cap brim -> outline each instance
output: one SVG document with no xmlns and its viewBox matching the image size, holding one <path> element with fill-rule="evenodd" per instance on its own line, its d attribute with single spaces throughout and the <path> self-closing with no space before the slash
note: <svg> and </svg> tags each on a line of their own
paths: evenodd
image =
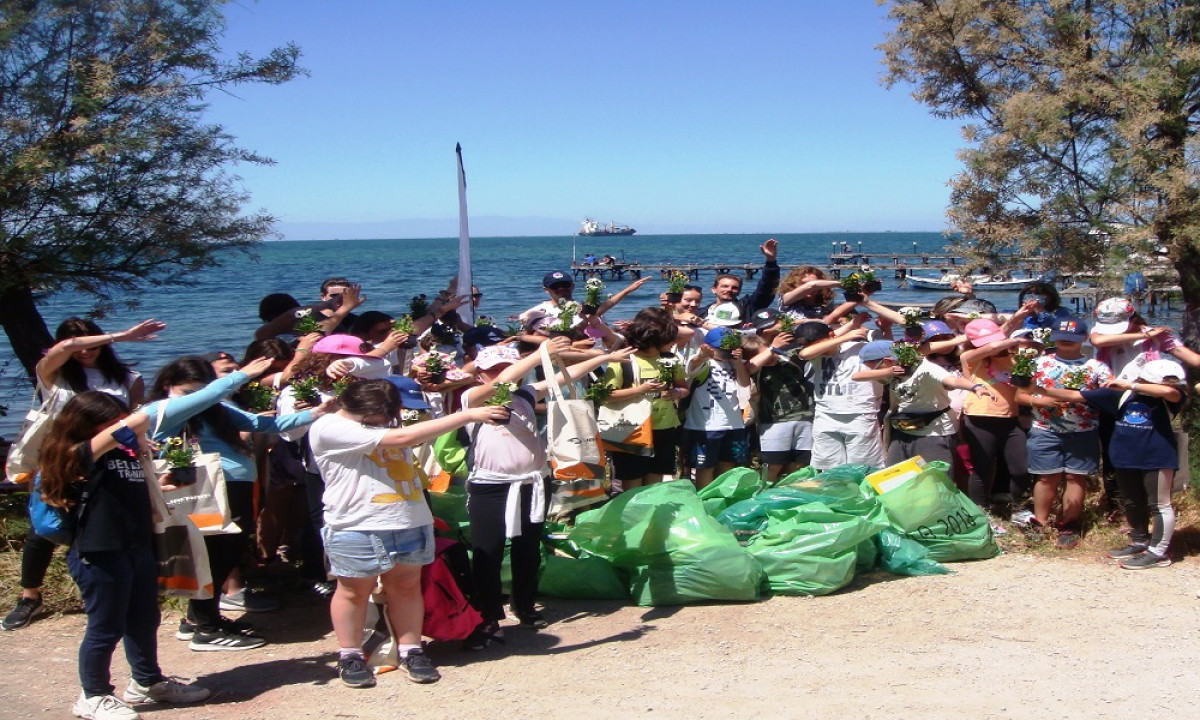
<svg viewBox="0 0 1200 720">
<path fill-rule="evenodd" d="M 1092 331 L 1100 334 L 1109 335 L 1121 334 L 1127 332 L 1129 325 L 1129 321 L 1126 320 L 1109 323 L 1097 322 L 1092 326 Z"/>
<path fill-rule="evenodd" d="M 741 324 L 741 320 L 728 320 L 722 319 L 706 318 L 706 322 L 710 324 L 722 327 L 736 327 Z"/>
<path fill-rule="evenodd" d="M 998 331 L 978 338 L 971 339 L 971 344 L 976 347 L 981 347 L 990 343 L 1006 339 L 1004 333 Z"/>
<path fill-rule="evenodd" d="M 402 408 L 411 409 L 426 410 L 431 409 L 431 405 L 418 393 L 410 390 L 400 392 Z"/>
<path fill-rule="evenodd" d="M 1081 343 L 1087 340 L 1087 334 L 1064 333 L 1052 332 L 1049 337 L 1050 342 L 1059 342 L 1063 341 L 1070 342 L 1079 342 Z"/>
</svg>

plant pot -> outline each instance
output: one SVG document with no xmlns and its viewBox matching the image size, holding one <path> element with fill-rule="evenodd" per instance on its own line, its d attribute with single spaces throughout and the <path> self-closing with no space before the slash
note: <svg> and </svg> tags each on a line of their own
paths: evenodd
<svg viewBox="0 0 1200 720">
<path fill-rule="evenodd" d="M 858 303 L 863 301 L 864 297 L 862 293 L 850 291 L 844 291 L 844 296 L 846 301 Z"/>
<path fill-rule="evenodd" d="M 504 407 L 508 412 L 506 416 L 502 420 L 498 420 L 495 422 L 499 425 L 508 425 L 512 418 L 512 411 L 510 407 L 504 405 Z"/>
<path fill-rule="evenodd" d="M 398 345 L 399 348 L 406 349 L 414 349 L 417 345 L 417 337 L 410 335 L 408 339 Z"/>
<path fill-rule="evenodd" d="M 916 365 L 902 365 L 903 371 L 903 377 L 907 378 L 913 375 L 917 367 Z"/>
<path fill-rule="evenodd" d="M 433 373 L 429 373 L 429 384 L 440 384 L 444 382 L 446 375 L 445 371 L 441 371 Z"/>
<path fill-rule="evenodd" d="M 196 472 L 197 468 L 194 466 L 171 468 L 169 472 L 169 483 L 175 486 L 180 487 L 192 485 L 196 483 Z"/>
<path fill-rule="evenodd" d="M 912 327 L 906 326 L 904 332 L 905 337 L 911 339 L 916 339 L 918 340 L 922 338 L 924 334 L 923 329 L 919 326 L 914 326 Z"/>
<path fill-rule="evenodd" d="M 1012 375 L 1010 378 L 1010 384 L 1016 387 L 1030 387 L 1032 383 L 1032 378 L 1029 376 L 1024 376 Z"/>
<path fill-rule="evenodd" d="M 669 303 L 675 304 L 681 302 L 682 296 L 682 292 L 666 292 L 666 298 Z"/>
<path fill-rule="evenodd" d="M 882 290 L 882 285 L 881 281 L 875 280 L 864 282 L 863 285 L 863 290 L 867 293 L 875 293 Z"/>
<path fill-rule="evenodd" d="M 585 317 L 595 315 L 598 311 L 598 305 L 588 304 L 586 303 L 581 305 L 580 315 Z"/>
</svg>

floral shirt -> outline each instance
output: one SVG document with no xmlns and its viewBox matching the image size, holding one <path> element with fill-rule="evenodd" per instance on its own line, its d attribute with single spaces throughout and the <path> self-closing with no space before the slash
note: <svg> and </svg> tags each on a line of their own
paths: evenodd
<svg viewBox="0 0 1200 720">
<path fill-rule="evenodd" d="M 1069 360 L 1060 358 L 1056 355 L 1046 355 L 1037 358 L 1033 382 L 1037 387 L 1091 390 L 1099 388 L 1114 377 L 1108 366 L 1094 359 L 1084 358 Z M 1099 414 L 1096 409 L 1082 403 L 1070 403 L 1047 408 L 1033 407 L 1033 428 L 1059 434 L 1095 430 L 1098 426 Z"/>
</svg>

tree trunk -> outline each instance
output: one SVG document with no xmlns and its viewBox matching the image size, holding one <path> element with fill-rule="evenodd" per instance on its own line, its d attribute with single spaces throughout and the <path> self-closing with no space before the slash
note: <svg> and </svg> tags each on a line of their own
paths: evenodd
<svg viewBox="0 0 1200 720">
<path fill-rule="evenodd" d="M 0 324 L 3 328 L 17 357 L 23 366 L 32 384 L 35 376 L 35 366 L 45 352 L 53 343 L 53 339 L 35 303 L 32 288 L 26 286 L 12 287 L 0 294 Z"/>
</svg>

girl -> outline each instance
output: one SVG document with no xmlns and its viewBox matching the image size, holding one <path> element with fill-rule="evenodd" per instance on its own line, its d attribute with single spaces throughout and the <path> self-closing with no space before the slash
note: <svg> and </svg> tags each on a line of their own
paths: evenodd
<svg viewBox="0 0 1200 720">
<path fill-rule="evenodd" d="M 150 319 L 119 333 L 106 334 L 91 320 L 74 317 L 62 322 L 56 330 L 56 343 L 35 366 L 36 377 L 43 388 L 52 389 L 65 399 L 78 392 L 97 390 L 118 398 L 128 406 L 135 406 L 141 403 L 144 387 L 141 375 L 132 369 L 117 356 L 112 347 L 115 342 L 138 342 L 155 339 L 167 324 Z M 0 623 L 4 630 L 16 630 L 29 624 L 42 608 L 41 587 L 53 556 L 54 544 L 30 531 L 22 548 L 21 581 L 22 592 L 15 607 Z"/>
<path fill-rule="evenodd" d="M 100 391 L 85 391 L 68 401 L 57 418 L 41 456 L 41 488 L 46 504 L 70 510 L 76 517 L 76 534 L 67 558 L 69 570 L 81 593 L 88 623 L 79 651 L 79 669 L 82 692 L 72 711 L 76 717 L 98 720 L 136 720 L 141 716 L 125 703 L 196 703 L 209 697 L 208 689 L 165 677 L 158 664 L 156 634 L 160 619 L 158 600 L 158 566 L 153 547 L 153 516 L 139 452 L 150 446 L 144 437 L 149 418 L 143 412 L 128 416 L 127 406 L 119 399 Z M 118 642 L 123 642 L 132 677 L 121 700 L 114 696 L 110 670 L 112 656 Z M 86 486 L 88 497 L 85 509 L 79 502 Z"/>
<path fill-rule="evenodd" d="M 413 683 L 435 682 L 441 677 L 420 648 L 424 609 L 420 587 L 421 567 L 434 561 L 433 518 L 425 499 L 423 483 L 408 449 L 472 422 L 493 423 L 507 416 L 507 411 L 498 407 L 477 408 L 404 427 L 394 427 L 399 421 L 401 398 L 397 387 L 387 379 L 353 381 L 340 396 L 341 409 L 313 424 L 308 434 L 313 455 L 325 482 L 323 540 L 338 585 L 330 606 L 331 621 L 340 647 L 338 668 L 341 681 L 349 687 L 366 688 L 376 684 L 361 649 L 368 602 L 378 580 L 388 600 L 387 610 L 403 665 Z"/>
</svg>

